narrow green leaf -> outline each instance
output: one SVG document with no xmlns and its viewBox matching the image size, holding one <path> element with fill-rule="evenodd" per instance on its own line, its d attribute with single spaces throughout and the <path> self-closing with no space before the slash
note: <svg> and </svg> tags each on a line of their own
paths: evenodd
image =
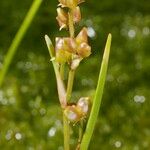
<svg viewBox="0 0 150 150">
<path fill-rule="evenodd" d="M 59 66 L 57 62 L 52 58 L 55 58 L 55 54 L 54 47 L 49 37 L 47 36 L 49 35 L 45 35 L 45 39 L 48 49 L 51 59 L 55 73 L 57 82 L 57 86 L 59 98 L 62 108 L 64 108 L 66 105 L 67 104 L 66 99 L 66 92 L 64 84 L 59 71 Z"/>
<path fill-rule="evenodd" d="M 47 36 L 49 35 L 45 35 L 45 39 L 49 52 L 51 58 L 55 57 L 55 54 L 53 45 L 49 37 Z"/>
<path fill-rule="evenodd" d="M 2 86 L 5 76 L 14 57 L 15 53 L 16 53 L 19 46 L 29 27 L 33 20 L 33 19 L 35 16 L 43 0 L 34 0 L 23 22 L 14 38 L 9 48 L 4 60 L 3 67 L 0 73 L 0 87 Z"/>
<path fill-rule="evenodd" d="M 111 34 L 109 34 L 107 40 L 105 48 L 102 62 L 100 72 L 97 86 L 95 96 L 93 102 L 92 108 L 91 111 L 86 128 L 81 144 L 80 150 L 87 150 L 92 136 L 97 119 L 101 103 L 103 92 L 106 76 L 107 72 L 109 57 L 110 52 L 111 42 L 112 37 Z"/>
</svg>

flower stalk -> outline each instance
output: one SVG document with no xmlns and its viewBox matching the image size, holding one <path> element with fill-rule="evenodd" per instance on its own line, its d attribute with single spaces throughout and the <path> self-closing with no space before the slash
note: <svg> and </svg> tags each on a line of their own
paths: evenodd
<svg viewBox="0 0 150 150">
<path fill-rule="evenodd" d="M 68 14 L 69 18 L 69 27 L 70 37 L 73 38 L 74 38 L 74 29 L 73 16 L 73 10 L 71 8 Z"/>
<path fill-rule="evenodd" d="M 72 91 L 74 80 L 75 75 L 75 71 L 70 69 L 69 74 L 67 88 L 67 95 L 66 96 L 67 102 L 69 102 L 71 98 Z"/>
<path fill-rule="evenodd" d="M 81 14 L 79 4 L 85 1 L 83 0 L 59 0 L 59 4 L 57 10 L 57 15 L 56 19 L 58 22 L 60 30 L 65 29 L 69 30 L 69 37 L 56 37 L 55 41 L 56 43 L 54 47 L 50 39 L 46 34 L 45 38 L 46 42 L 54 69 L 56 78 L 58 94 L 59 99 L 63 114 L 64 148 L 64 150 L 70 150 L 70 129 L 73 124 L 79 124 L 79 137 L 77 143 L 76 150 L 87 150 L 92 136 L 100 107 L 104 86 L 107 70 L 110 50 L 111 42 L 111 34 L 109 34 L 105 49 L 102 63 L 99 78 L 95 95 L 91 109 L 90 113 L 90 105 L 91 105 L 90 101 L 91 101 L 89 97 L 82 97 L 74 103 L 71 103 L 72 93 L 76 69 L 80 66 L 80 62 L 91 55 L 91 47 L 88 43 L 88 32 L 86 27 L 83 27 L 79 33 L 75 36 L 75 30 L 74 25 L 80 22 L 81 18 Z M 66 70 L 64 70 L 64 66 L 68 66 L 69 69 L 68 74 L 68 82 L 65 86 L 64 78 L 64 74 Z M 64 9 L 66 7 L 69 9 Z M 89 114 L 89 119 L 87 118 Z M 84 130 L 84 126 L 86 129 Z"/>
</svg>

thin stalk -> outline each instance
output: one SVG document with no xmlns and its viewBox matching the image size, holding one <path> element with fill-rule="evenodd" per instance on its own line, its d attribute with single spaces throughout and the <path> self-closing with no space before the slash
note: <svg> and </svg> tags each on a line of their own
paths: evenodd
<svg viewBox="0 0 150 150">
<path fill-rule="evenodd" d="M 75 70 L 71 70 L 70 68 L 69 72 L 68 81 L 67 88 L 67 92 L 66 96 L 67 102 L 70 101 L 72 92 L 73 85 L 75 73 Z M 74 38 L 75 34 L 74 36 L 75 33 L 74 28 L 73 15 L 73 11 L 71 8 L 68 14 L 69 18 L 69 29 L 70 37 Z"/>
<path fill-rule="evenodd" d="M 37 12 L 43 0 L 34 0 L 24 20 L 18 31 L 13 40 L 11 45 L 10 46 L 6 55 L 4 61 L 3 67 L 0 73 L 0 88 L 4 80 L 6 74 L 8 70 L 14 56 L 17 50 L 17 49 L 23 38 L 33 19 Z"/>
<path fill-rule="evenodd" d="M 99 76 L 97 87 L 94 99 L 93 104 L 91 111 L 86 128 L 81 144 L 80 150 L 87 150 L 93 133 L 96 122 L 98 115 L 101 103 L 103 92 L 106 76 L 107 72 L 109 57 L 110 52 L 111 42 L 112 37 L 110 33 L 108 36 L 108 38 L 106 43 L 106 47 L 105 48 L 102 62 Z"/>
<path fill-rule="evenodd" d="M 69 145 L 70 141 L 70 129 L 69 122 L 65 115 L 64 114 L 63 112 L 63 125 L 64 139 L 64 150 L 70 150 L 70 143 Z"/>
<path fill-rule="evenodd" d="M 69 29 L 70 37 L 74 38 L 74 32 L 75 34 L 74 28 L 73 15 L 73 10 L 71 8 L 69 14 L 68 12 L 69 20 Z"/>
<path fill-rule="evenodd" d="M 65 77 L 65 71 L 64 73 L 65 69 L 65 64 L 61 64 L 60 68 L 60 72 L 62 80 L 66 79 L 65 78 L 64 75 Z"/>
<path fill-rule="evenodd" d="M 66 118 L 64 114 L 63 115 L 64 132 L 64 150 L 70 150 L 70 128 L 68 119 Z M 70 70 L 69 73 L 67 88 L 66 98 L 67 102 L 70 101 L 72 90 L 74 78 L 74 71 Z M 71 9 L 68 15 L 69 17 L 69 27 L 70 37 L 72 37 L 73 39 L 74 35 L 74 31 L 73 16 L 72 11 Z"/>
<path fill-rule="evenodd" d="M 70 70 L 69 73 L 68 81 L 67 88 L 67 92 L 66 96 L 67 102 L 69 102 L 71 98 L 72 90 L 74 81 L 75 71 L 74 70 Z"/>
<path fill-rule="evenodd" d="M 84 131 L 83 127 L 84 129 L 84 123 L 82 119 L 80 122 L 79 129 L 79 133 L 78 144 L 76 148 L 76 150 L 80 150 L 80 146 L 82 139 Z"/>
<path fill-rule="evenodd" d="M 84 124 L 83 120 L 80 121 L 79 132 L 79 136 L 78 143 L 82 143 L 81 142 L 83 135 L 83 130 Z"/>
<path fill-rule="evenodd" d="M 66 115 L 63 115 L 63 119 L 64 129 L 64 150 L 69 150 L 70 149 L 69 145 L 70 141 L 70 128 L 68 119 L 64 116 Z M 70 70 L 69 73 L 69 77 L 67 87 L 66 99 L 68 103 L 69 102 L 71 98 L 71 96 L 73 84 L 75 71 Z"/>
<path fill-rule="evenodd" d="M 64 142 L 64 150 L 69 150 L 69 144 L 65 142 L 70 138 L 70 126 L 67 124 L 69 124 L 68 120 L 64 114 L 64 111 L 63 114 L 63 125 L 64 139 L 65 139 Z M 60 69 L 60 74 L 63 81 L 64 79 L 64 70 L 65 64 L 61 64 Z"/>
</svg>

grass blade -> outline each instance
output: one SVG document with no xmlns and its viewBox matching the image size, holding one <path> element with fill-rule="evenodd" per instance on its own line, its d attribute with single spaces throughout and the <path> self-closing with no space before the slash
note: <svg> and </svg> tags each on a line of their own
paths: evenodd
<svg viewBox="0 0 150 150">
<path fill-rule="evenodd" d="M 91 111 L 89 118 L 84 135 L 81 143 L 80 150 L 87 150 L 93 133 L 96 122 L 98 115 L 101 103 L 103 92 L 106 76 L 107 72 L 109 57 L 110 52 L 111 42 L 112 37 L 111 34 L 109 34 L 107 40 L 105 48 L 102 62 L 99 76 L 97 87 L 93 103 Z"/>
<path fill-rule="evenodd" d="M 20 28 L 14 38 L 11 45 L 10 46 L 6 55 L 4 61 L 3 67 L 0 73 L 0 88 L 4 80 L 4 78 L 8 70 L 14 56 L 17 50 L 17 49 L 23 38 L 33 19 L 41 4 L 43 0 L 34 0 L 22 24 L 20 27 Z"/>
<path fill-rule="evenodd" d="M 46 44 L 48 48 L 48 49 L 52 62 L 56 77 L 57 83 L 58 92 L 59 98 L 62 108 L 63 108 L 67 105 L 66 98 L 66 92 L 64 84 L 59 71 L 58 63 L 56 63 L 55 58 L 55 54 L 54 47 L 49 37 L 47 36 L 49 35 L 45 35 L 45 38 Z"/>
</svg>

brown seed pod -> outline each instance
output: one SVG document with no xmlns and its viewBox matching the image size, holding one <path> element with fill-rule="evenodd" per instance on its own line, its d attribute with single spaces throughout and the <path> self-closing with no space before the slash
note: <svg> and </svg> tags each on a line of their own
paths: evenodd
<svg viewBox="0 0 150 150">
<path fill-rule="evenodd" d="M 73 19 L 74 23 L 76 23 L 80 22 L 81 18 L 81 13 L 79 5 L 78 8 L 77 6 L 74 10 L 73 8 Z"/>
<path fill-rule="evenodd" d="M 68 16 L 66 12 L 61 8 L 59 8 L 61 7 L 57 8 L 57 15 L 56 20 L 57 20 L 60 27 L 60 30 L 64 28 L 67 28 L 68 24 Z"/>
<path fill-rule="evenodd" d="M 89 97 L 83 97 L 81 98 L 80 98 L 78 102 L 76 103 L 78 104 L 71 104 L 66 107 L 64 111 L 64 113 L 67 119 L 71 122 L 78 122 L 83 119 L 86 118 L 89 111 L 90 100 Z"/>
<path fill-rule="evenodd" d="M 58 6 L 71 8 L 72 9 L 76 8 L 78 4 L 82 3 L 83 2 L 85 1 L 83 0 L 59 0 L 60 4 Z"/>
<path fill-rule="evenodd" d="M 88 43 L 88 38 L 87 29 L 88 28 L 84 27 L 83 28 L 79 33 L 76 38 L 76 40 L 77 44 L 84 43 Z"/>
<path fill-rule="evenodd" d="M 69 121 L 72 122 L 77 122 L 81 119 L 82 115 L 81 117 L 82 113 L 81 115 L 80 110 L 77 109 L 79 108 L 75 105 L 71 105 L 73 106 L 67 106 L 64 111 L 64 114 Z"/>
<path fill-rule="evenodd" d="M 81 97 L 77 103 L 77 107 L 81 110 L 79 111 L 82 112 L 82 115 L 85 116 L 88 114 L 90 106 L 90 98 L 88 97 Z"/>
</svg>

